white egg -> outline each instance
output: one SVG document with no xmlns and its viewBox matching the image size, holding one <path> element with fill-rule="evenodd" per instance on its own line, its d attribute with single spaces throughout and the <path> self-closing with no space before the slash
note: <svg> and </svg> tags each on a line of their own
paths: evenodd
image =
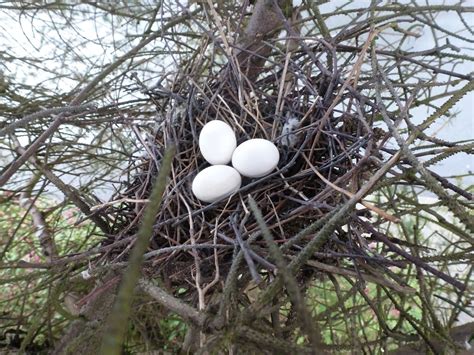
<svg viewBox="0 0 474 355">
<path fill-rule="evenodd" d="M 229 166 L 223 165 L 214 165 L 203 170 L 197 174 L 192 183 L 192 193 L 200 200 L 206 202 L 214 202 L 233 193 L 239 189 L 241 185 L 241 177 L 237 170 Z"/>
<path fill-rule="evenodd" d="M 236 138 L 233 129 L 225 122 L 218 120 L 213 120 L 204 125 L 200 133 L 199 140 L 199 148 L 204 158 L 212 165 L 225 164 L 229 163 L 236 146 Z"/>
<path fill-rule="evenodd" d="M 244 142 L 237 147 L 234 152 L 232 158 L 232 166 L 241 174 L 247 177 L 255 178 L 265 176 L 274 170 L 278 164 L 280 156 L 277 147 L 270 141 L 263 139 L 252 139 Z"/>
</svg>

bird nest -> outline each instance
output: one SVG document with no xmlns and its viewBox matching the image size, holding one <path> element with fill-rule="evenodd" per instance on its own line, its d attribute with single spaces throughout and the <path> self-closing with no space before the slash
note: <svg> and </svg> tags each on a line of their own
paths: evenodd
<svg viewBox="0 0 474 355">
<path fill-rule="evenodd" d="M 212 78 L 206 78 L 207 85 L 188 79 L 182 74 L 174 81 L 181 83 L 168 90 L 163 87 L 145 90 L 158 112 L 157 126 L 152 139 L 147 142 L 146 156 L 141 162 L 130 167 L 130 181 L 114 199 L 124 201 L 111 212 L 116 216 L 116 237 L 106 243 L 129 238 L 131 244 L 136 233 L 166 148 L 174 144 L 177 150 L 172 163 L 172 170 L 156 221 L 148 252 L 145 255 L 148 273 L 160 273 L 172 286 L 217 285 L 227 276 L 237 250 L 244 250 L 245 262 L 240 264 L 239 273 L 259 283 L 276 269 L 255 217 L 249 209 L 248 195 L 255 200 L 274 239 L 289 260 L 295 257 L 313 237 L 317 230 L 301 237 L 298 232 L 334 211 L 358 190 L 377 167 L 375 146 L 384 133 L 373 126 L 377 112 L 376 105 L 336 77 L 323 73 L 306 57 L 299 57 L 292 65 L 284 64 L 263 70 L 253 84 L 227 66 Z M 227 123 L 236 131 L 237 144 L 252 138 L 264 138 L 273 142 L 279 149 L 280 159 L 277 169 L 268 175 L 257 179 L 244 178 L 240 189 L 231 196 L 210 204 L 199 201 L 191 191 L 192 181 L 196 174 L 209 166 L 200 153 L 198 143 L 199 133 L 206 123 L 217 118 Z M 365 231 L 362 225 L 346 220 L 358 232 L 349 234 L 347 228 L 338 228 L 313 258 L 329 264 L 337 262 L 336 254 L 366 257 L 367 243 L 361 236 Z M 121 244 L 109 256 L 114 260 L 124 260 L 129 249 Z M 354 215 L 368 219 L 374 214 L 364 207 L 355 211 Z"/>
</svg>

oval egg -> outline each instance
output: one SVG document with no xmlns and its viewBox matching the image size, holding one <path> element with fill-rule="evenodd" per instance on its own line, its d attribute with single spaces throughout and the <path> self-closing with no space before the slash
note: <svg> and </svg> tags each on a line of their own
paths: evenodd
<svg viewBox="0 0 474 355">
<path fill-rule="evenodd" d="M 213 202 L 225 197 L 233 193 L 239 189 L 241 185 L 241 177 L 237 170 L 229 166 L 223 165 L 215 165 L 206 168 L 196 175 L 192 183 L 192 192 L 198 199 L 204 202 Z"/>
<path fill-rule="evenodd" d="M 202 154 L 206 161 L 213 165 L 226 164 L 230 162 L 233 153 L 236 147 L 236 138 L 233 129 L 225 122 L 218 120 L 213 120 L 204 125 L 200 133 L 199 140 L 199 147 Z"/>
<path fill-rule="evenodd" d="M 268 174 L 274 170 L 278 164 L 280 156 L 277 147 L 270 141 L 263 139 L 252 139 L 244 142 L 237 147 L 234 152 L 232 158 L 232 164 L 234 168 L 244 176 L 254 178 L 262 177 Z"/>
</svg>

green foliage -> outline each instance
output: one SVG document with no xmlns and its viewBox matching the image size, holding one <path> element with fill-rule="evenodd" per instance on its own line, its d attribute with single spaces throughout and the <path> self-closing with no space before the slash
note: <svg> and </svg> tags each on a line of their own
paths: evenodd
<svg viewBox="0 0 474 355">
<path fill-rule="evenodd" d="M 31 335 L 32 343 L 24 342 L 28 349 L 39 349 L 43 346 L 47 347 L 62 331 L 69 315 L 56 312 L 54 308 L 54 299 L 60 296 L 58 286 L 50 286 L 62 279 L 60 285 L 65 282 L 62 275 L 70 267 L 48 268 L 26 268 L 27 263 L 40 265 L 49 261 L 42 253 L 42 249 L 35 233 L 35 229 L 30 216 L 25 210 L 19 207 L 17 201 L 5 199 L 0 206 L 0 234 L 2 241 L 0 251 L 3 255 L 0 266 L 0 308 L 5 318 L 0 325 L 0 336 L 10 329 L 18 329 Z M 48 200 L 37 200 L 36 205 L 49 211 L 45 219 L 55 237 L 60 255 L 75 253 L 90 249 L 98 243 L 100 236 L 91 232 L 94 228 L 90 222 L 83 222 L 76 224 L 79 214 L 73 206 L 59 206 Z M 43 322 L 46 313 L 50 315 L 49 330 Z M 25 267 L 17 267 L 23 262 Z"/>
</svg>

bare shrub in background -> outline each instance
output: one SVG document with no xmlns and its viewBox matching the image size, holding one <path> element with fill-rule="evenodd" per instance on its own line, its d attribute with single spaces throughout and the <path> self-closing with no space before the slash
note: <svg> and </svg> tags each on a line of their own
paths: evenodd
<svg viewBox="0 0 474 355">
<path fill-rule="evenodd" d="M 0 132 L 1 244 L 0 339 L 5 349 L 38 353 L 96 353 L 117 343 L 130 353 L 158 350 L 218 353 L 410 353 L 468 351 L 474 323 L 457 324 L 459 317 L 471 316 L 469 285 L 472 271 L 472 194 L 459 177 L 441 174 L 436 165 L 455 156 L 473 154 L 473 141 L 447 141 L 436 135 L 436 128 L 455 117 L 457 102 L 474 89 L 472 74 L 460 69 L 472 65 L 473 33 L 470 25 L 474 10 L 461 1 L 441 5 L 412 2 L 373 2 L 366 7 L 341 0 L 327 5 L 307 0 L 295 7 L 291 1 L 209 2 L 101 2 L 28 4 L 12 1 L 1 5 L 4 49 L 0 54 Z M 196 141 L 201 127 L 211 119 L 222 119 L 232 125 L 240 141 L 257 136 L 275 141 L 282 155 L 277 171 L 259 180 L 245 180 L 239 194 L 206 206 L 191 194 L 190 181 L 206 165 L 199 152 Z M 166 148 L 176 147 L 170 174 L 163 192 L 157 218 L 144 218 L 152 188 L 161 169 Z M 418 51 L 416 39 L 433 38 L 434 47 Z M 438 23 L 445 14 L 451 14 L 455 26 Z M 143 262 L 140 280 L 132 272 Z M 130 321 L 117 321 L 117 313 Z"/>
</svg>

